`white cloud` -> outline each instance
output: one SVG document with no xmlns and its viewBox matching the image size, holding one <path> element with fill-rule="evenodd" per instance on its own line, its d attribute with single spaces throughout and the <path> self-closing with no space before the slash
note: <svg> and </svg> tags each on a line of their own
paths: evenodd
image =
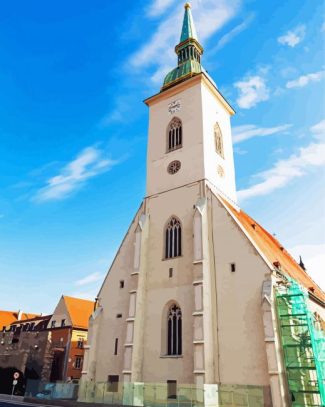
<svg viewBox="0 0 325 407">
<path fill-rule="evenodd" d="M 84 185 L 85 181 L 99 174 L 112 168 L 118 162 L 103 157 L 102 151 L 94 147 L 88 147 L 82 151 L 77 157 L 61 169 L 58 175 L 52 177 L 46 182 L 46 186 L 38 190 L 34 198 L 34 200 L 39 202 L 64 199 L 77 189 Z"/>
<path fill-rule="evenodd" d="M 310 83 L 311 82 L 317 82 L 324 78 L 324 71 L 320 71 L 318 72 L 312 73 L 305 75 L 303 75 L 296 79 L 291 81 L 286 82 L 286 87 L 289 88 L 304 87 Z"/>
<path fill-rule="evenodd" d="M 294 47 L 300 43 L 304 38 L 306 29 L 305 25 L 299 25 L 293 30 L 287 32 L 287 33 L 282 36 L 278 37 L 278 42 L 283 45 L 288 45 L 286 46 Z"/>
<path fill-rule="evenodd" d="M 266 81 L 263 77 L 259 75 L 250 76 L 241 81 L 236 82 L 234 85 L 239 91 L 239 95 L 236 101 L 239 107 L 245 109 L 249 109 L 255 106 L 260 102 L 265 101 L 269 99 L 269 89 L 266 85 Z"/>
<path fill-rule="evenodd" d="M 317 284 L 325 291 L 325 275 L 323 269 L 325 262 L 325 243 L 321 243 L 319 244 L 306 244 L 298 245 L 288 250 L 298 261 L 300 254 L 302 257 L 302 259 L 308 273 Z"/>
<path fill-rule="evenodd" d="M 155 0 L 149 7 L 147 11 L 147 15 L 151 17 L 155 17 L 159 16 L 166 11 L 171 4 L 173 4 L 173 0 Z"/>
<path fill-rule="evenodd" d="M 266 128 L 260 127 L 260 128 L 255 125 L 247 125 L 237 126 L 233 127 L 232 131 L 233 135 L 233 143 L 236 144 L 254 137 L 262 137 L 285 132 L 293 125 L 289 124 L 285 124 L 279 126 Z"/>
<path fill-rule="evenodd" d="M 321 121 L 315 125 L 311 127 L 311 130 L 314 135 L 317 139 L 325 141 L 325 120 L 323 120 Z"/>
<path fill-rule="evenodd" d="M 177 7 L 177 11 L 173 8 L 170 14 L 161 22 L 153 36 L 137 51 L 131 56 L 130 63 L 133 68 L 142 68 L 150 66 L 155 66 L 155 71 L 152 76 L 152 80 L 158 81 L 158 77 L 176 65 L 176 56 L 174 52 L 174 47 L 179 41 L 184 10 L 183 7 Z M 221 0 L 217 2 L 214 0 L 193 0 L 191 4 L 195 22 L 200 41 L 204 41 L 209 38 L 238 12 L 241 0 Z"/>
<path fill-rule="evenodd" d="M 88 275 L 81 279 L 76 281 L 75 284 L 78 286 L 82 286 L 87 285 L 92 283 L 97 282 L 104 279 L 104 275 L 103 274 L 98 272 L 95 272 Z"/>
<path fill-rule="evenodd" d="M 314 133 L 316 141 L 300 149 L 298 154 L 295 154 L 286 159 L 280 160 L 270 169 L 257 174 L 254 177 L 262 180 L 258 183 L 246 189 L 240 190 L 238 193 L 238 197 L 241 202 L 252 197 L 266 195 L 277 189 L 284 187 L 291 181 L 296 178 L 304 175 L 313 167 L 325 166 L 325 143 L 320 141 L 319 133 Z M 311 128 L 311 132 L 315 127 L 317 132 L 321 127 L 321 122 Z"/>
<path fill-rule="evenodd" d="M 254 19 L 254 15 L 250 15 L 249 17 L 240 24 L 235 27 L 230 31 L 221 37 L 221 38 L 218 42 L 216 48 L 212 50 L 212 53 L 222 48 L 228 43 L 235 37 L 243 31 L 248 28 L 248 27 L 253 20 Z"/>
</svg>

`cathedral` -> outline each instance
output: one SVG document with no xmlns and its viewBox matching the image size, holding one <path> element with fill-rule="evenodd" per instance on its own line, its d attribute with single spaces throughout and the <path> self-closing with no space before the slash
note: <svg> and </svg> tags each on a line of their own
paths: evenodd
<svg viewBox="0 0 325 407">
<path fill-rule="evenodd" d="M 236 194 L 235 172 L 230 118 L 235 112 L 201 64 L 203 50 L 196 32 L 189 4 L 186 3 L 180 41 L 176 47 L 177 65 L 164 79 L 160 92 L 144 100 L 149 110 L 146 194 L 121 244 L 98 294 L 96 309 L 90 318 L 89 331 L 79 396 L 79 400 L 142 406 L 172 402 L 190 405 L 229 406 L 320 406 L 325 404 L 324 381 L 325 362 L 324 355 L 324 294 L 307 273 L 302 264 L 298 264 L 275 238 L 238 206 Z"/>
</svg>

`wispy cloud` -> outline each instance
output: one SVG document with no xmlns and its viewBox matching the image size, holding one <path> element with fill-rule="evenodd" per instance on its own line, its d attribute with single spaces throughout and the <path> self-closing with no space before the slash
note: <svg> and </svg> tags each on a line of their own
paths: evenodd
<svg viewBox="0 0 325 407">
<path fill-rule="evenodd" d="M 305 175 L 311 168 L 325 165 L 325 150 L 324 133 L 321 138 L 319 131 L 324 125 L 324 121 L 323 121 L 310 128 L 311 132 L 315 131 L 315 127 L 317 132 L 313 134 L 316 140 L 305 147 L 301 148 L 298 153 L 293 155 L 286 159 L 280 160 L 270 169 L 259 173 L 253 177 L 262 180 L 251 187 L 238 191 L 238 197 L 241 202 L 252 197 L 266 195 L 277 189 L 284 187 L 291 181 L 296 178 Z"/>
<path fill-rule="evenodd" d="M 258 127 L 255 125 L 247 125 L 237 126 L 233 127 L 232 131 L 233 135 L 233 144 L 239 143 L 254 137 L 262 137 L 282 133 L 286 132 L 292 125 L 290 124 L 285 124 L 280 126 L 264 128 L 262 127 Z"/>
<path fill-rule="evenodd" d="M 239 93 L 238 97 L 236 101 L 239 107 L 245 109 L 249 109 L 255 106 L 260 102 L 265 101 L 269 99 L 270 91 L 266 84 L 266 80 L 263 76 L 259 75 L 255 75 L 253 76 L 249 76 L 240 81 L 237 82 L 233 85 L 238 89 Z"/>
<path fill-rule="evenodd" d="M 236 37 L 236 36 L 249 27 L 249 26 L 254 19 L 254 15 L 252 14 L 246 18 L 241 24 L 239 24 L 227 33 L 221 37 L 217 44 L 217 46 L 212 50 L 209 52 L 217 51 L 221 49 L 222 48 Z"/>
<path fill-rule="evenodd" d="M 131 56 L 130 65 L 135 69 L 142 69 L 146 67 L 153 67 L 154 71 L 151 76 L 151 81 L 161 81 L 164 74 L 176 64 L 176 57 L 173 50 L 175 45 L 179 42 L 183 13 L 183 8 L 179 7 L 176 13 L 174 8 L 159 25 L 153 36 L 138 50 Z M 195 22 L 200 41 L 203 42 L 209 38 L 228 21 L 237 14 L 242 0 L 221 0 L 217 2 L 214 0 L 193 0 L 192 5 L 193 13 L 195 13 Z M 166 0 L 159 3 L 155 1 L 152 7 L 157 10 L 164 9 L 168 1 Z M 160 3 L 161 7 L 158 7 Z"/>
<path fill-rule="evenodd" d="M 307 86 L 309 83 L 314 82 L 318 82 L 322 79 L 323 79 L 325 75 L 325 71 L 319 71 L 317 72 L 304 75 L 303 75 L 294 80 L 286 82 L 286 87 L 289 88 L 299 88 Z"/>
<path fill-rule="evenodd" d="M 82 286 L 97 282 L 104 279 L 104 274 L 97 272 L 95 272 L 88 275 L 83 278 L 76 281 L 75 284 L 78 286 Z"/>
<path fill-rule="evenodd" d="M 279 37 L 278 38 L 278 42 L 283 45 L 286 45 L 290 47 L 294 47 L 300 43 L 304 38 L 306 29 L 305 25 L 299 25 L 294 29 L 289 31 L 283 35 Z"/>
<path fill-rule="evenodd" d="M 147 10 L 147 15 L 151 17 L 155 17 L 159 16 L 165 12 L 173 3 L 173 0 L 154 0 L 149 6 Z"/>
<path fill-rule="evenodd" d="M 53 200 L 60 200 L 68 197 L 75 191 L 84 185 L 86 181 L 98 175 L 99 174 L 109 170 L 119 162 L 103 157 L 103 152 L 95 147 L 87 147 L 77 157 L 62 168 L 58 174 L 48 179 L 45 186 L 39 189 L 33 199 L 38 202 L 41 202 Z"/>
</svg>

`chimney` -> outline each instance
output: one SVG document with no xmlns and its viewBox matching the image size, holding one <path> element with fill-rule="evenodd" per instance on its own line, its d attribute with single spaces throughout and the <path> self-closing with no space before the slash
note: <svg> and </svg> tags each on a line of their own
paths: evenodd
<svg viewBox="0 0 325 407">
<path fill-rule="evenodd" d="M 19 309 L 17 319 L 19 322 L 22 318 L 22 316 L 23 312 L 20 310 Z"/>
</svg>

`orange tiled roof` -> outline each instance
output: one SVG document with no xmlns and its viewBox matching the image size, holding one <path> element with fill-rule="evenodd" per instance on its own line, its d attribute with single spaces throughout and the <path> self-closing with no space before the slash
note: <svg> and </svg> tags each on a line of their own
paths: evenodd
<svg viewBox="0 0 325 407">
<path fill-rule="evenodd" d="M 277 239 L 276 239 L 253 219 L 242 210 L 237 211 L 234 207 L 219 196 L 223 204 L 240 223 L 259 249 L 272 265 L 273 264 L 278 261 L 281 269 L 287 274 L 309 290 L 310 292 L 323 301 L 325 301 L 325 294 L 322 290 L 312 279 L 298 264 L 288 252 L 284 248 Z"/>
<path fill-rule="evenodd" d="M 91 301 L 72 297 L 64 296 L 63 297 L 70 316 L 73 327 L 83 328 L 88 329 L 88 323 L 90 316 L 93 312 L 95 303 Z"/>
<path fill-rule="evenodd" d="M 3 326 L 7 326 L 17 321 L 18 319 L 18 314 L 20 314 L 16 311 L 8 311 L 0 310 L 0 328 L 1 330 Z M 38 314 L 34 314 L 22 313 L 20 317 L 20 320 L 24 320 L 40 316 Z"/>
</svg>

